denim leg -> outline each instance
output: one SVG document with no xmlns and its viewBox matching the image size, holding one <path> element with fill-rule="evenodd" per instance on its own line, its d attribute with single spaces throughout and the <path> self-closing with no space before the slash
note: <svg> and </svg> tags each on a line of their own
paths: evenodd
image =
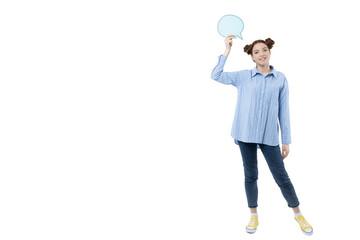
<svg viewBox="0 0 360 240">
<path fill-rule="evenodd" d="M 249 143 L 238 141 L 242 157 L 244 170 L 245 182 L 245 187 L 248 204 L 249 209 L 250 208 L 255 208 L 259 205 L 257 203 L 258 197 L 258 192 L 257 181 L 258 177 L 257 156 L 257 144 L 255 143 Z"/>
<path fill-rule="evenodd" d="M 262 152 L 266 160 L 272 174 L 284 197 L 287 202 L 289 207 L 293 208 L 299 206 L 299 202 L 294 188 L 285 168 L 279 145 L 275 146 L 271 146 L 263 144 L 259 144 Z"/>
</svg>

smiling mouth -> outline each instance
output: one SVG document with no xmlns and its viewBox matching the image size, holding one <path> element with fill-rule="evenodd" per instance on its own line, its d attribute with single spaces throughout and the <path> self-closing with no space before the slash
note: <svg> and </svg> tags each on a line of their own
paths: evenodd
<svg viewBox="0 0 360 240">
<path fill-rule="evenodd" d="M 258 60 L 262 61 L 266 60 L 266 57 L 262 58 Z"/>
</svg>

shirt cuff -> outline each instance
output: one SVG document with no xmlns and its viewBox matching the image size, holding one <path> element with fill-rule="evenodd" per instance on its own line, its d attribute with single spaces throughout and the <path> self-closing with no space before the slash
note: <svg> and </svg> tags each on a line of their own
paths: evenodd
<svg viewBox="0 0 360 240">
<path fill-rule="evenodd" d="M 291 144 L 291 138 L 289 137 L 286 137 L 282 138 L 282 144 Z"/>
</svg>

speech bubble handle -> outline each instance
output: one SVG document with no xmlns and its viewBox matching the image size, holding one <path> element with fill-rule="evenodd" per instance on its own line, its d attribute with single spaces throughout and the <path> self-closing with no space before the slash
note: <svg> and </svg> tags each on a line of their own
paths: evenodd
<svg viewBox="0 0 360 240">
<path fill-rule="evenodd" d="M 242 20 L 237 16 L 229 14 L 222 17 L 219 21 L 217 26 L 219 34 L 225 37 L 229 35 L 234 35 L 237 37 L 238 37 L 243 40 L 242 36 L 241 34 L 244 28 L 244 24 Z"/>
</svg>

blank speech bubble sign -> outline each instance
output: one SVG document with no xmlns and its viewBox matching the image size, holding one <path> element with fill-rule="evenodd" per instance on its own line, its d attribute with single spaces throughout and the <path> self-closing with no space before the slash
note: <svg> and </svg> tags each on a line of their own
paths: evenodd
<svg viewBox="0 0 360 240">
<path fill-rule="evenodd" d="M 243 40 L 242 36 L 241 35 L 242 32 L 244 27 L 244 23 L 243 22 L 238 16 L 232 15 L 228 14 L 230 15 L 226 15 L 221 18 L 218 23 L 218 30 L 219 34 L 225 37 L 229 35 L 234 35 L 237 37 L 238 37 Z"/>
</svg>

